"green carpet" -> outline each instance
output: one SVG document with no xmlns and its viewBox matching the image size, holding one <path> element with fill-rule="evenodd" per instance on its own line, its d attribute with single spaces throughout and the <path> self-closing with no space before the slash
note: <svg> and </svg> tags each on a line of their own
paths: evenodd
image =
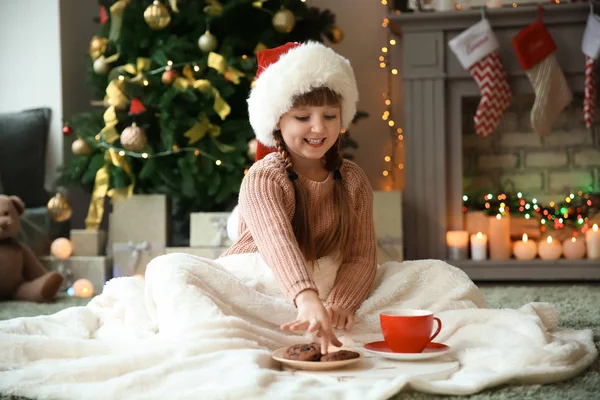
<svg viewBox="0 0 600 400">
<path fill-rule="evenodd" d="M 592 328 L 596 346 L 600 348 L 600 285 L 590 284 L 558 284 L 546 285 L 534 285 L 508 286 L 480 285 L 491 308 L 517 308 L 528 302 L 537 301 L 554 303 L 560 311 L 560 326 L 577 329 Z M 438 396 L 419 393 L 402 393 L 394 397 L 394 400 L 401 399 L 414 400 L 441 399 L 504 400 L 510 399 L 521 400 L 541 399 L 546 400 L 587 400 L 600 399 L 600 362 L 598 358 L 592 366 L 581 375 L 571 380 L 549 385 L 517 386 L 504 386 L 485 391 L 475 395 L 458 397 L 454 396 Z M 21 316 L 30 316 L 53 313 L 67 307 L 87 304 L 87 300 L 62 297 L 53 304 L 39 304 L 15 302 L 0 303 L 0 320 Z M 0 395 L 0 400 L 21 400 L 22 398 Z"/>
</svg>

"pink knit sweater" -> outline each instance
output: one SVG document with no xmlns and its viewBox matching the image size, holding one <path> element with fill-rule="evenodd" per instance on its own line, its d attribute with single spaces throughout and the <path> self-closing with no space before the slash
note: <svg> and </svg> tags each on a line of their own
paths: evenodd
<svg viewBox="0 0 600 400">
<path fill-rule="evenodd" d="M 295 208 L 295 198 L 293 185 L 287 175 L 282 157 L 277 153 L 272 153 L 253 165 L 243 180 L 239 197 L 240 222 L 238 239 L 222 256 L 244 253 L 259 252 L 265 261 L 273 270 L 286 297 L 293 302 L 298 293 L 306 289 L 318 290 L 306 268 L 303 255 L 296 241 L 291 223 Z M 350 252 L 342 261 L 333 287 L 326 301 L 326 305 L 335 305 L 355 311 L 370 293 L 376 270 L 376 242 L 373 217 L 373 193 L 365 174 L 355 163 L 345 160 L 341 172 L 350 203 L 350 208 L 354 213 L 351 219 L 350 238 L 352 245 Z M 332 172 L 324 182 L 312 181 L 302 176 L 298 177 L 307 189 L 311 229 L 316 241 L 321 240 L 334 225 L 333 200 L 334 179 Z"/>
</svg>

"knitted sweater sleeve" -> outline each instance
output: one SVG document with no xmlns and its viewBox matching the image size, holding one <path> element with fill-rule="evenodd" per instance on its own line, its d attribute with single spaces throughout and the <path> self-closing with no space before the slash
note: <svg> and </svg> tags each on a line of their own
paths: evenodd
<svg viewBox="0 0 600 400">
<path fill-rule="evenodd" d="M 253 238 L 259 252 L 267 264 L 272 268 L 285 296 L 294 304 L 295 297 L 303 290 L 309 289 L 318 290 L 307 270 L 302 253 L 295 237 L 291 223 L 294 207 L 294 198 L 293 185 L 287 178 L 284 168 L 279 166 L 274 160 L 265 159 L 253 166 L 244 178 L 240 191 L 239 199 L 240 215 L 244 220 Z"/>
<path fill-rule="evenodd" d="M 376 247 L 376 239 L 373 214 L 373 193 L 369 182 L 364 172 L 356 164 L 345 162 L 348 166 L 346 173 L 343 177 L 348 194 L 354 198 L 350 208 L 356 212 L 353 216 L 350 237 L 351 247 L 349 253 L 342 261 L 333 287 L 327 299 L 326 306 L 334 305 L 355 312 L 370 293 L 374 280 L 377 268 Z"/>
</svg>

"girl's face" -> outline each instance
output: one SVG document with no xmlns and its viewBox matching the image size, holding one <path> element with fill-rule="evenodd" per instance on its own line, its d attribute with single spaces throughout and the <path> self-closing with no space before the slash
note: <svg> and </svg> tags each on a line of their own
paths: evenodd
<svg viewBox="0 0 600 400">
<path fill-rule="evenodd" d="M 340 133 L 341 127 L 341 122 L 340 109 L 339 105 L 327 105 L 323 106 L 301 106 L 293 108 L 281 117 L 279 125 L 284 142 L 288 151 L 293 158 L 308 160 L 320 160 L 335 143 Z"/>
</svg>

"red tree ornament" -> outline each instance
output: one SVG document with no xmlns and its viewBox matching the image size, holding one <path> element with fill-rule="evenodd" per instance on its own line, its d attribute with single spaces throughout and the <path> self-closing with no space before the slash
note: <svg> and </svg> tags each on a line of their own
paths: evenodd
<svg viewBox="0 0 600 400">
<path fill-rule="evenodd" d="M 73 132 L 71 127 L 67 124 L 65 124 L 62 130 L 64 135 L 67 136 L 71 136 Z"/>
<path fill-rule="evenodd" d="M 108 20 L 108 15 L 105 7 L 104 6 L 100 6 L 100 22 L 103 26 Z"/>
<path fill-rule="evenodd" d="M 137 115 L 145 111 L 146 111 L 146 109 L 142 102 L 137 98 L 134 97 L 131 101 L 130 106 L 129 115 Z"/>
</svg>

